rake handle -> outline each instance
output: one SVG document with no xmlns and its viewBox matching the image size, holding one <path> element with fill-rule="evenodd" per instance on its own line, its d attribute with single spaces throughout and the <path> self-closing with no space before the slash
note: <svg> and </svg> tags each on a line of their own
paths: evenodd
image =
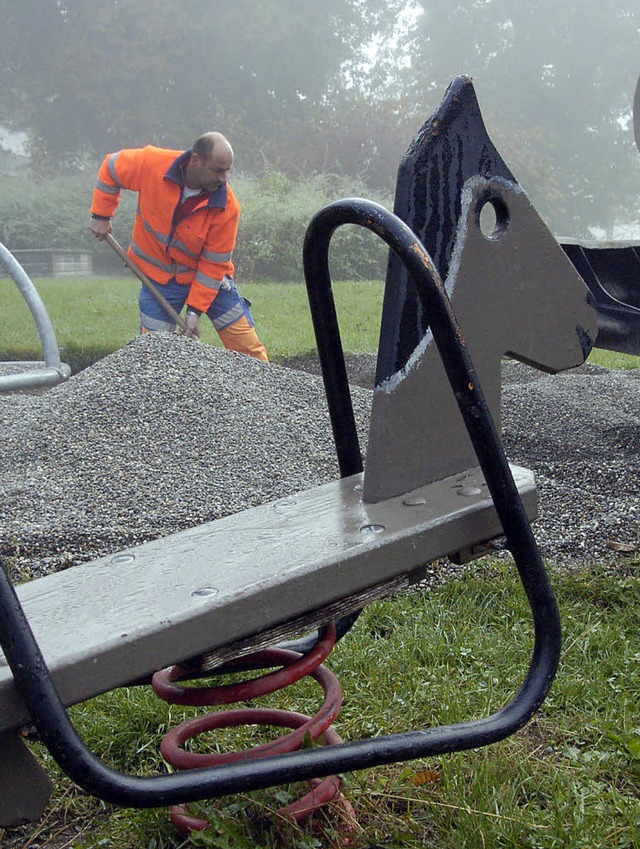
<svg viewBox="0 0 640 849">
<path fill-rule="evenodd" d="M 184 332 L 187 329 L 185 321 L 161 293 L 156 286 L 131 260 L 114 237 L 110 234 L 106 234 L 105 240 L 107 243 L 142 283 L 151 293 L 167 313 Z"/>
</svg>

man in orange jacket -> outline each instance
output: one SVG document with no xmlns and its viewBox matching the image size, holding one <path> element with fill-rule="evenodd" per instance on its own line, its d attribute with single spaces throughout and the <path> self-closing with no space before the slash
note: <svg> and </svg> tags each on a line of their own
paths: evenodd
<svg viewBox="0 0 640 849">
<path fill-rule="evenodd" d="M 233 149 L 221 133 L 209 132 L 197 139 L 191 150 L 178 151 L 149 146 L 138 149 L 125 149 L 107 156 L 100 168 L 93 195 L 90 230 L 101 241 L 112 231 L 111 220 L 118 206 L 121 189 L 138 192 L 138 206 L 128 256 L 161 290 L 166 299 L 179 313 L 186 302 L 186 336 L 200 337 L 200 316 L 206 312 L 225 347 L 267 361 L 267 352 L 256 332 L 249 301 L 242 297 L 235 286 L 232 254 L 236 241 L 241 206 L 226 179 L 234 160 Z M 159 330 L 175 330 L 175 324 L 148 290 L 143 286 L 139 298 L 142 333 Z"/>
</svg>

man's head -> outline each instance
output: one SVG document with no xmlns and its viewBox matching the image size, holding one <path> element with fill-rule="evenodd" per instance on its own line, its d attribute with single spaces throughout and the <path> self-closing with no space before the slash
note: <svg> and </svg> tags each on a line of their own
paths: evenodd
<svg viewBox="0 0 640 849">
<path fill-rule="evenodd" d="M 185 170 L 185 183 L 189 188 L 213 191 L 226 181 L 228 172 L 233 165 L 234 159 L 233 149 L 227 139 L 220 132 L 208 132 L 199 137 L 193 145 L 190 159 Z"/>
</svg>

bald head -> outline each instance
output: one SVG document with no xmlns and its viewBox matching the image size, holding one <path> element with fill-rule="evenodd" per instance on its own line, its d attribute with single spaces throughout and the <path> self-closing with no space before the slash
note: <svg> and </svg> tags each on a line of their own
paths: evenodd
<svg viewBox="0 0 640 849">
<path fill-rule="evenodd" d="M 234 159 L 233 149 L 225 136 L 218 132 L 212 131 L 202 135 L 194 142 L 190 159 L 185 171 L 185 181 L 188 188 L 213 191 L 226 181 L 228 172 L 233 165 Z"/>
<path fill-rule="evenodd" d="M 219 153 L 225 153 L 233 159 L 234 154 L 231 145 L 225 136 L 221 133 L 215 131 L 211 131 L 203 134 L 195 141 L 192 147 L 192 151 L 205 160 L 209 158 L 215 151 Z"/>
</svg>

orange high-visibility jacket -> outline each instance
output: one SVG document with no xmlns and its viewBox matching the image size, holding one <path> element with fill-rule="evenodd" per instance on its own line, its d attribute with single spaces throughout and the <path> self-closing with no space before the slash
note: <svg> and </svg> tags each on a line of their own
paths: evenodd
<svg viewBox="0 0 640 849">
<path fill-rule="evenodd" d="M 150 145 L 140 149 L 125 149 L 107 156 L 100 168 L 94 191 L 91 212 L 99 216 L 112 217 L 119 203 L 121 188 L 138 192 L 138 204 L 133 232 L 127 255 L 154 281 L 164 285 L 173 277 L 180 283 L 191 285 L 187 304 L 206 312 L 215 298 L 226 275 L 234 276 L 232 253 L 235 246 L 240 212 L 240 205 L 230 186 L 226 183 L 210 194 L 205 194 L 188 216 L 175 225 L 174 218 L 184 183 L 183 170 L 189 159 L 190 151 L 165 150 Z"/>
</svg>

